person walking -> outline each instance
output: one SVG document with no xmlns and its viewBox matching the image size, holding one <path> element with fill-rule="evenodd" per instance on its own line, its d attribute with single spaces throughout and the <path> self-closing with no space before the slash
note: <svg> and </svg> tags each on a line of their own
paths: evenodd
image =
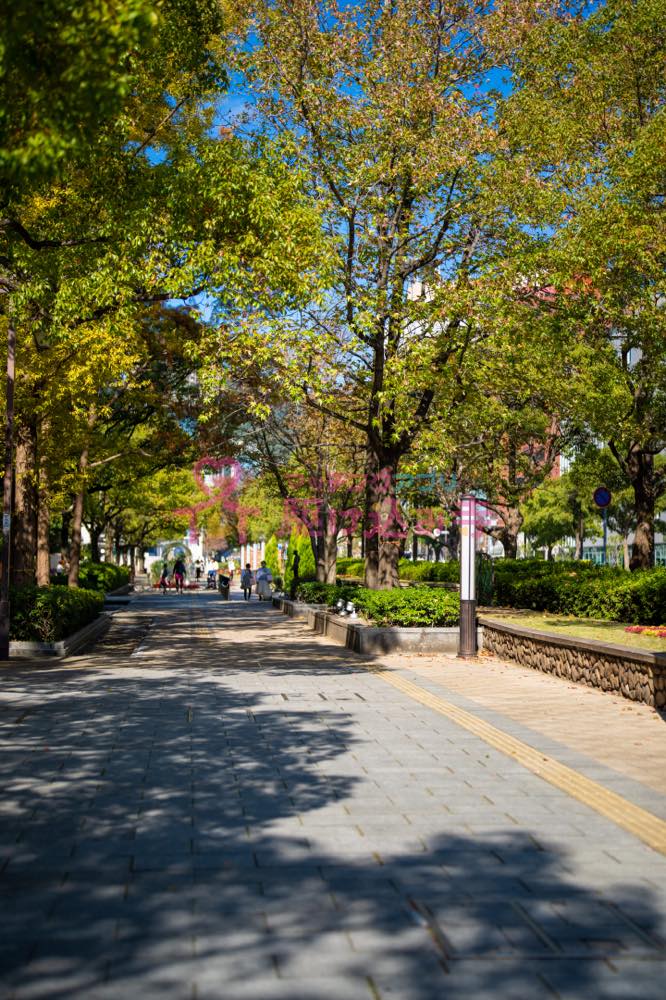
<svg viewBox="0 0 666 1000">
<path fill-rule="evenodd" d="M 168 579 L 169 575 L 168 568 L 168 564 L 164 562 L 159 582 L 159 587 L 163 594 L 166 595 L 168 587 Z"/>
<path fill-rule="evenodd" d="M 265 561 L 262 561 L 260 568 L 256 573 L 257 589 L 257 593 L 259 600 L 270 600 L 272 594 L 272 590 L 270 585 L 273 579 L 271 571 L 269 570 Z"/>
<path fill-rule="evenodd" d="M 179 557 L 174 564 L 173 575 L 176 586 L 176 592 L 182 594 L 184 591 L 185 567 L 184 561 Z"/>
<path fill-rule="evenodd" d="M 251 594 L 253 579 L 250 563 L 247 563 L 245 568 L 241 574 L 241 585 L 243 589 L 244 600 L 249 601 L 251 597 Z"/>
</svg>

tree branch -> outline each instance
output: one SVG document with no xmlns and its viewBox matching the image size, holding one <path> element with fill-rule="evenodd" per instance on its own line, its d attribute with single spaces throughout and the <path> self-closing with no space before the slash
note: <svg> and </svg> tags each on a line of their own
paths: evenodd
<svg viewBox="0 0 666 1000">
<path fill-rule="evenodd" d="M 53 248 L 58 249 L 70 247 L 75 247 L 83 245 L 109 243 L 109 237 L 90 237 L 68 240 L 38 239 L 32 235 L 18 220 L 10 218 L 5 218 L 0 221 L 0 226 L 9 229 L 18 235 L 33 250 L 51 249 Z"/>
<path fill-rule="evenodd" d="M 155 136 L 177 113 L 186 103 L 190 99 L 190 95 L 185 95 L 174 107 L 160 122 L 155 128 L 150 131 L 148 136 L 140 146 L 136 148 L 133 155 L 136 159 L 147 147 Z"/>
</svg>

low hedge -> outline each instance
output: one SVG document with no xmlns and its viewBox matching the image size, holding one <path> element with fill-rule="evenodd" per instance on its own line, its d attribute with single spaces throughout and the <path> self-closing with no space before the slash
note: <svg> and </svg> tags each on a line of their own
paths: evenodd
<svg viewBox="0 0 666 1000">
<path fill-rule="evenodd" d="M 126 566 L 120 566 L 110 563 L 83 563 L 80 568 L 79 577 L 79 589 L 107 593 L 125 585 L 130 582 L 130 569 Z M 67 574 L 51 577 L 51 583 L 55 585 L 67 586 Z"/>
<path fill-rule="evenodd" d="M 344 576 L 358 577 L 363 578 L 365 571 L 365 560 L 362 558 L 353 558 L 346 557 L 337 559 L 336 569 L 338 574 Z"/>
<path fill-rule="evenodd" d="M 107 593 L 125 585 L 130 582 L 130 569 L 126 566 L 120 566 L 110 563 L 84 563 L 81 568 L 79 578 L 79 588 Z"/>
<path fill-rule="evenodd" d="M 413 581 L 458 583 L 460 579 L 460 565 L 458 561 L 452 560 L 445 562 L 414 561 L 401 559 L 399 563 L 399 575 L 400 579 Z"/>
<path fill-rule="evenodd" d="M 11 624 L 10 639 L 24 641 L 57 642 L 72 634 L 95 619 L 103 608 L 104 594 L 91 590 L 58 586 L 40 587 L 31 586 L 13 590 L 10 596 L 11 610 Z"/>
<path fill-rule="evenodd" d="M 618 567 L 602 567 L 588 561 L 547 561 L 542 559 L 500 560 L 493 562 L 493 605 L 573 615 L 577 617 L 622 621 L 629 624 L 658 625 L 666 621 L 666 567 L 630 573 Z M 414 562 L 402 559 L 399 565 L 400 579 L 422 582 L 457 582 L 460 570 L 457 560 L 444 563 Z M 395 594 L 399 592 L 367 592 L 381 594 L 382 607 L 403 607 L 405 619 L 409 617 L 408 608 L 414 608 L 414 619 L 422 608 L 424 617 L 430 617 L 438 605 L 431 603 L 430 592 L 418 587 L 398 593 L 406 596 L 388 598 L 385 594 Z M 338 567 L 339 574 L 362 577 L 364 566 L 363 559 L 339 559 Z M 382 609 L 373 607 L 373 611 L 381 618 Z M 333 603 L 342 595 L 339 587 Z M 370 616 L 370 604 L 362 609 Z"/>
<path fill-rule="evenodd" d="M 381 626 L 416 627 L 445 627 L 458 625 L 460 614 L 459 594 L 448 591 L 415 587 L 405 590 L 376 591 L 353 585 L 329 585 L 318 583 L 303 583 L 298 588 L 298 597 L 306 602 L 321 604 L 334 608 L 339 600 L 353 601 L 357 610 L 370 620 Z"/>
<path fill-rule="evenodd" d="M 601 567 L 582 562 L 547 562 L 538 560 L 502 561 L 495 562 L 495 605 L 608 620 L 622 621 L 631 624 L 657 625 L 666 619 L 666 568 L 658 568 L 630 573 L 616 567 Z"/>
<path fill-rule="evenodd" d="M 458 583 L 460 576 L 460 566 L 458 561 L 452 561 L 436 563 L 422 560 L 417 562 L 404 558 L 399 561 L 398 571 L 400 579 L 412 581 Z M 338 575 L 363 578 L 365 571 L 365 559 L 353 558 L 338 558 L 337 563 Z"/>
<path fill-rule="evenodd" d="M 333 585 L 313 581 L 313 582 L 300 581 L 297 590 L 297 597 L 305 602 L 315 604 L 323 604 L 333 608 L 340 599 L 345 601 L 356 600 L 358 594 L 361 589 L 365 589 L 356 584 L 346 583 Z"/>
</svg>

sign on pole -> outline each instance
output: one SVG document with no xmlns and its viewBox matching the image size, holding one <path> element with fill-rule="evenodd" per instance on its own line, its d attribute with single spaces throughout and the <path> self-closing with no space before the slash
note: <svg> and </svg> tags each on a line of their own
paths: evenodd
<svg viewBox="0 0 666 1000">
<path fill-rule="evenodd" d="M 593 499 L 596 506 L 603 509 L 608 507 L 612 500 L 612 495 L 609 489 L 604 486 L 596 488 L 593 495 Z"/>
<path fill-rule="evenodd" d="M 464 658 L 475 657 L 477 652 L 476 629 L 476 591 L 475 568 L 476 544 L 476 497 L 469 495 L 464 495 L 461 500 L 460 529 L 460 564 L 461 568 L 460 587 L 461 608 L 458 656 Z"/>
</svg>

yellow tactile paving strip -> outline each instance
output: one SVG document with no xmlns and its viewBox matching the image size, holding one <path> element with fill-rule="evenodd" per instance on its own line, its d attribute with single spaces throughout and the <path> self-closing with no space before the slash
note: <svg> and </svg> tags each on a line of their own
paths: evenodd
<svg viewBox="0 0 666 1000">
<path fill-rule="evenodd" d="M 617 794 L 499 729 L 471 713 L 401 677 L 394 672 L 385 668 L 371 665 L 367 668 L 382 680 L 401 691 L 409 697 L 447 717 L 491 746 L 515 760 L 541 778 L 575 798 L 637 837 L 653 849 L 666 855 L 666 822 Z"/>
</svg>

